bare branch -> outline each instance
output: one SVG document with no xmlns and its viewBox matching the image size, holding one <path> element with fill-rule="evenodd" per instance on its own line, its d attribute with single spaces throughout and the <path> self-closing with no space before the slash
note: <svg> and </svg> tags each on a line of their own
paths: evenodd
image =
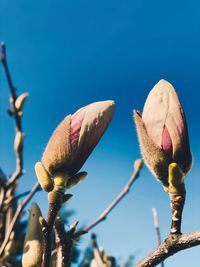
<svg viewBox="0 0 200 267">
<path fill-rule="evenodd" d="M 57 216 L 59 210 L 60 210 L 62 203 L 59 201 L 54 202 L 56 203 L 49 203 L 48 208 L 48 210 L 46 222 L 46 229 L 44 233 L 43 232 L 44 244 L 44 253 L 43 258 L 42 267 L 48 267 L 50 266 L 51 258 L 51 235 L 54 223 Z"/>
<path fill-rule="evenodd" d="M 75 222 L 71 224 L 69 229 L 66 234 L 66 259 L 67 257 L 66 267 L 70 267 L 71 263 L 72 254 L 74 242 L 74 233 L 78 224 L 78 221 L 75 221 Z"/>
<path fill-rule="evenodd" d="M 55 235 L 56 247 L 57 252 L 56 263 L 56 267 L 65 267 L 66 265 L 67 260 L 66 253 L 66 238 L 65 240 L 66 233 L 64 227 L 64 225 L 59 217 L 57 217 L 55 221 L 54 228 Z"/>
<path fill-rule="evenodd" d="M 66 261 L 66 265 L 67 267 L 70 263 L 71 256 L 74 242 L 74 233 L 78 224 L 78 221 L 75 221 L 75 222 L 71 224 L 69 229 L 66 233 L 65 238 L 65 249 L 66 247 L 65 254 L 65 258 L 67 259 Z M 58 254 L 57 249 L 54 249 L 51 254 L 51 256 L 54 256 L 57 252 Z"/>
<path fill-rule="evenodd" d="M 70 226 L 70 229 L 66 232 L 68 233 L 65 232 L 64 225 L 61 220 L 60 218 L 56 218 L 54 226 L 54 229 L 56 238 L 57 256 L 56 267 L 70 267 L 72 252 L 74 242 L 73 237 L 76 227 L 78 223 L 77 221 Z"/>
<path fill-rule="evenodd" d="M 1 257 L 7 244 L 9 240 L 11 232 L 13 231 L 14 227 L 22 212 L 25 207 L 37 191 L 39 186 L 40 186 L 38 182 L 33 186 L 33 187 L 29 194 L 26 197 L 18 206 L 18 207 L 14 215 L 7 231 L 6 234 L 5 238 L 0 248 L 0 255 Z"/>
<path fill-rule="evenodd" d="M 141 261 L 133 267 L 152 267 L 156 266 L 169 257 L 178 252 L 182 250 L 190 248 L 195 246 L 200 245 L 200 231 L 195 231 L 193 232 L 181 235 L 177 235 L 176 237 L 170 236 L 169 238 L 146 257 Z"/>
<path fill-rule="evenodd" d="M 13 116 L 14 117 L 15 125 L 15 140 L 20 138 L 17 137 L 21 136 L 20 144 L 16 147 L 15 146 L 16 164 L 16 168 L 14 172 L 10 178 L 7 183 L 7 187 L 9 187 L 13 184 L 14 184 L 17 179 L 23 174 L 23 133 L 22 129 L 21 118 L 22 112 L 17 109 L 15 103 L 17 99 L 16 89 L 13 84 L 9 69 L 7 62 L 6 52 L 6 48 L 4 43 L 0 43 L 1 53 L 0 59 L 4 68 L 4 69 L 9 87 L 10 91 L 10 107 L 9 114 Z"/>
<path fill-rule="evenodd" d="M 154 221 L 154 225 L 156 234 L 156 238 L 158 246 L 161 244 L 161 240 L 160 229 L 158 219 L 157 209 L 156 208 L 152 208 L 153 217 Z M 161 262 L 161 267 L 164 267 L 164 262 Z"/>
<path fill-rule="evenodd" d="M 110 212 L 114 209 L 119 202 L 128 194 L 133 184 L 138 177 L 142 166 L 142 161 L 143 160 L 139 159 L 135 161 L 134 166 L 134 171 L 130 179 L 118 196 L 114 199 L 111 203 L 102 213 L 95 221 L 81 230 L 76 233 L 75 234 L 75 238 L 77 238 L 81 235 L 88 232 L 89 231 L 101 222 L 105 220 Z"/>
<path fill-rule="evenodd" d="M 28 195 L 31 191 L 32 190 L 27 190 L 29 191 L 26 191 L 16 196 L 15 195 L 15 200 L 18 200 Z M 37 189 L 37 192 L 42 191 L 41 187 L 40 185 Z"/>
<path fill-rule="evenodd" d="M 3 202 L 5 197 L 5 190 L 6 189 L 2 188 L 0 190 L 0 213 L 1 211 L 3 206 Z"/>
</svg>

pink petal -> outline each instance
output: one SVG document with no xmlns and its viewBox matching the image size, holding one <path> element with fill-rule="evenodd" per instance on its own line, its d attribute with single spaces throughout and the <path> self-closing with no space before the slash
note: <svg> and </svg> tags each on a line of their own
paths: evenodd
<svg viewBox="0 0 200 267">
<path fill-rule="evenodd" d="M 150 92 L 147 98 L 144 106 L 142 115 L 142 119 L 145 125 L 147 132 L 149 136 L 153 141 L 154 143 L 160 147 L 162 147 L 162 135 L 169 108 L 169 93 L 165 88 L 165 81 L 161 80 L 160 82 L 156 84 Z"/>
<path fill-rule="evenodd" d="M 165 153 L 169 156 L 170 156 L 171 159 L 172 156 L 173 149 L 172 146 L 172 141 L 168 130 L 166 126 L 164 126 L 164 128 L 162 136 L 162 148 Z"/>
<path fill-rule="evenodd" d="M 85 107 L 78 110 L 78 111 L 71 116 L 70 131 L 70 140 L 71 150 L 76 150 L 78 143 L 80 132 L 82 124 L 86 111 L 87 108 Z"/>
<path fill-rule="evenodd" d="M 115 105 L 113 101 L 107 100 L 109 101 L 102 101 L 93 103 L 84 108 L 84 114 L 81 116 L 85 116 L 81 122 L 81 128 L 77 127 L 78 134 L 76 136 L 76 147 L 76 151 L 72 151 L 71 156 L 71 161 L 69 162 L 68 169 L 73 171 L 74 174 L 80 169 L 91 153 L 101 138 L 108 126 L 112 118 L 114 113 L 114 109 Z M 83 108 L 79 111 L 82 112 Z M 77 140 L 77 136 L 80 138 Z M 72 120 L 74 119 L 72 116 Z"/>
</svg>

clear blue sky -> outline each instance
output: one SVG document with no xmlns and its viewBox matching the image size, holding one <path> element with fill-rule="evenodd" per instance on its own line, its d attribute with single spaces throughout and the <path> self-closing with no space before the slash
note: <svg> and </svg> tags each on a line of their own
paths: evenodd
<svg viewBox="0 0 200 267">
<path fill-rule="evenodd" d="M 21 180 L 20 191 L 29 189 L 36 181 L 33 169 L 35 162 L 40 160 L 41 154 L 53 130 L 66 115 L 75 111 L 80 107 L 94 101 L 113 99 L 116 103 L 116 114 L 108 130 L 83 168 L 89 175 L 86 181 L 70 191 L 75 195 L 68 206 L 77 212 L 71 220 L 78 219 L 81 225 L 93 221 L 113 198 L 117 195 L 131 175 L 133 161 L 140 156 L 132 115 L 133 107 L 141 110 L 148 92 L 159 79 L 164 78 L 171 82 L 176 88 L 187 115 L 192 150 L 194 158 L 194 166 L 187 179 L 187 198 L 184 214 L 182 231 L 185 232 L 200 229 L 200 213 L 199 209 L 200 199 L 199 159 L 200 147 L 199 133 L 200 59 L 200 30 L 199 1 L 173 1 L 125 0 L 77 1 L 59 0 L 55 1 L 23 0 L 14 1 L 0 0 L 0 39 L 6 41 L 9 63 L 15 84 L 19 93 L 27 91 L 31 94 L 26 104 L 23 120 L 23 126 L 26 134 L 25 147 L 25 168 L 27 173 Z M 158 210 L 163 239 L 168 235 L 170 224 L 170 210 L 168 197 L 145 167 L 139 179 L 130 193 L 105 221 L 95 229 L 100 244 L 111 254 L 124 259 L 129 255 L 135 253 L 138 261 L 156 246 L 151 209 L 155 206 Z M 0 68 L 0 150 L 0 164 L 8 175 L 14 168 L 14 158 L 12 150 L 13 134 L 13 121 L 7 117 L 5 110 L 8 106 L 8 90 L 2 68 Z M 199 259 L 200 247 L 179 253 L 165 262 L 167 267 L 182 266 L 195 266 Z M 46 213 L 47 202 L 45 193 L 39 193 L 35 199 Z M 81 242 L 80 247 L 87 245 L 87 236 Z"/>
</svg>

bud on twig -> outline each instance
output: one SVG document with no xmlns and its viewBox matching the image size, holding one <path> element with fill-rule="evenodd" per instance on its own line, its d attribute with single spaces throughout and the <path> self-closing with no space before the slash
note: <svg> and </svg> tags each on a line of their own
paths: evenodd
<svg viewBox="0 0 200 267">
<path fill-rule="evenodd" d="M 28 93 L 24 93 L 20 95 L 20 97 L 19 95 L 15 101 L 15 108 L 19 111 L 21 111 L 22 110 L 26 100 L 29 95 Z"/>
<path fill-rule="evenodd" d="M 164 80 L 160 80 L 154 87 L 149 94 L 145 103 L 142 115 L 137 112 L 134 112 L 134 117 L 137 129 L 141 152 L 146 163 L 150 170 L 163 184 L 164 189 L 169 193 L 172 211 L 172 215 L 171 234 L 181 234 L 181 223 L 183 207 L 184 207 L 186 191 L 185 190 L 184 177 L 191 168 L 192 158 L 190 150 L 187 126 L 185 116 L 177 95 L 172 85 Z"/>
<path fill-rule="evenodd" d="M 145 103 L 142 116 L 137 112 L 134 112 L 134 117 L 137 129 L 141 152 L 147 165 L 152 173 L 167 186 L 168 184 L 168 167 L 171 162 L 176 162 L 185 174 L 188 172 L 191 166 L 192 158 L 190 150 L 188 134 L 186 121 L 183 109 L 182 108 L 173 86 L 165 80 L 160 80 L 154 87 L 149 94 Z"/>
<path fill-rule="evenodd" d="M 42 215 L 40 209 L 36 203 L 33 203 L 30 212 L 29 218 L 28 227 L 24 243 L 24 246 L 22 260 L 22 266 L 25 267 L 39 267 L 41 266 L 43 251 L 43 242 L 42 227 L 39 221 L 39 218 L 43 216 Z"/>
<path fill-rule="evenodd" d="M 103 101 L 94 103 L 82 108 L 72 115 L 67 116 L 60 124 L 55 131 L 49 141 L 46 147 L 42 158 L 42 162 L 46 170 L 54 177 L 56 173 L 63 174 L 63 178 L 66 174 L 67 177 L 75 175 L 80 169 L 89 156 L 92 151 L 99 141 L 101 137 L 105 131 L 112 118 L 114 111 L 114 101 Z"/>
</svg>

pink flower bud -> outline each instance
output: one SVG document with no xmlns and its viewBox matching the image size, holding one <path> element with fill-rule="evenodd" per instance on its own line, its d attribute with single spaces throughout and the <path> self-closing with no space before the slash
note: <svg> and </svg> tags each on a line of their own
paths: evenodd
<svg viewBox="0 0 200 267">
<path fill-rule="evenodd" d="M 176 162 L 185 174 L 188 172 L 191 166 L 192 158 L 190 150 L 187 126 L 185 116 L 177 95 L 172 85 L 164 80 L 160 80 L 149 93 L 144 106 L 142 116 L 135 112 L 135 122 L 137 127 L 138 135 L 141 147 L 141 151 L 146 162 L 152 172 L 160 179 L 166 181 L 168 174 L 168 165 L 172 162 Z"/>
<path fill-rule="evenodd" d="M 96 102 L 82 108 L 72 115 L 67 116 L 58 126 L 51 137 L 46 147 L 42 158 L 42 162 L 46 170 L 52 175 L 59 172 L 68 174 L 72 176 L 78 172 L 89 156 L 92 151 L 99 141 L 103 134 L 107 128 L 111 120 L 114 113 L 114 101 L 103 101 L 101 102 Z"/>
</svg>

